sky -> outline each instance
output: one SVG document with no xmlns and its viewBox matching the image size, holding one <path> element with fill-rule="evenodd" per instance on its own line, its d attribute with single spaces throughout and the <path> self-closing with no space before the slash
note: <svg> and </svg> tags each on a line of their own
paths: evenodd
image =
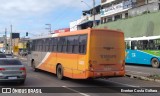
<svg viewBox="0 0 160 96">
<path fill-rule="evenodd" d="M 82 15 L 82 11 L 90 9 L 89 6 L 92 7 L 93 0 L 83 0 L 85 2 L 81 2 L 82 0 L 0 0 L 0 36 L 4 35 L 4 31 L 6 27 L 7 28 L 7 32 L 9 36 L 10 30 L 10 25 L 14 26 L 13 27 L 13 32 L 17 32 L 21 34 L 19 35 L 22 37 L 24 37 L 26 32 L 29 32 L 29 36 L 31 36 L 44 35 L 49 33 L 47 29 L 46 29 L 48 26 L 44 24 L 51 24 L 52 26 L 52 30 L 60 29 L 61 28 L 65 28 L 69 27 L 69 22 L 79 19 Z M 96 5 L 100 4 L 100 0 L 94 0 L 96 1 Z"/>
</svg>

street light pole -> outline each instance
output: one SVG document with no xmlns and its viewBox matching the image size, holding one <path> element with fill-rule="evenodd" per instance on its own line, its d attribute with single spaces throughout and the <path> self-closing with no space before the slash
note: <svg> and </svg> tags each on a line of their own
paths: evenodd
<svg viewBox="0 0 160 96">
<path fill-rule="evenodd" d="M 10 25 L 11 31 L 11 32 L 10 35 L 11 33 L 10 38 L 10 53 L 12 53 L 12 25 Z"/>
<path fill-rule="evenodd" d="M 7 45 L 7 28 L 5 28 L 5 54 L 8 46 Z"/>
<path fill-rule="evenodd" d="M 50 35 L 52 32 L 52 31 L 51 24 L 44 24 L 50 27 L 46 28 L 47 30 L 48 28 Z"/>
<path fill-rule="evenodd" d="M 93 16 L 93 27 L 96 26 L 95 13 L 95 0 L 93 0 L 93 10 L 92 12 Z M 82 0 L 81 2 L 85 3 L 89 8 L 92 8 L 92 7 L 90 7 L 87 3 Z"/>
<path fill-rule="evenodd" d="M 95 0 L 93 0 L 93 27 L 96 26 L 95 15 Z"/>
<path fill-rule="evenodd" d="M 82 2 L 90 8 L 92 8 L 89 4 L 82 0 L 80 1 Z"/>
</svg>

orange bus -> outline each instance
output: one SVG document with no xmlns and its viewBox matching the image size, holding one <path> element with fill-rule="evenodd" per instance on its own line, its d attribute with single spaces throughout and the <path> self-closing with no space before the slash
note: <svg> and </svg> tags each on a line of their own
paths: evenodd
<svg viewBox="0 0 160 96">
<path fill-rule="evenodd" d="M 117 77 L 124 76 L 125 74 L 125 45 L 124 36 L 123 32 L 113 30 L 103 29 L 86 29 L 84 30 L 80 30 L 73 32 L 58 33 L 38 38 L 34 38 L 29 41 L 30 50 L 28 51 L 32 54 L 30 54 L 30 59 L 31 65 L 36 72 L 39 69 L 53 73 L 57 75 L 58 79 L 63 79 L 63 77 L 68 77 L 74 79 L 83 79 L 94 78 Z"/>
</svg>

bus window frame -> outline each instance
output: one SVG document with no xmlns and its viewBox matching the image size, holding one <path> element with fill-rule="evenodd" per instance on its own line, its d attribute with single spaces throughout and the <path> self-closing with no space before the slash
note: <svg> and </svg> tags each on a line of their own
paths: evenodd
<svg viewBox="0 0 160 96">
<path fill-rule="evenodd" d="M 80 34 L 78 35 L 62 36 L 59 37 L 45 38 L 36 39 L 32 40 L 32 46 L 31 44 L 32 48 L 31 51 L 35 51 L 48 52 L 62 53 L 73 54 L 78 54 L 85 55 L 87 52 L 88 35 L 89 34 Z M 68 39 L 69 37 L 73 37 L 76 36 L 74 37 L 78 39 L 74 39 L 71 43 L 72 44 L 67 43 L 69 42 Z M 83 36 L 87 36 L 85 37 L 87 38 L 83 39 L 85 41 L 80 42 L 80 38 Z M 70 45 L 72 48 L 71 50 L 73 51 L 71 52 L 68 51 L 69 47 Z M 83 46 L 83 52 L 81 52 L 80 47 Z M 62 38 L 65 38 L 65 44 L 62 39 Z M 66 46 L 65 50 L 63 52 L 63 47 Z M 73 49 L 76 47 L 77 47 L 77 49 Z M 60 49 L 57 48 L 60 47 Z M 61 38 L 61 42 L 60 40 Z"/>
</svg>

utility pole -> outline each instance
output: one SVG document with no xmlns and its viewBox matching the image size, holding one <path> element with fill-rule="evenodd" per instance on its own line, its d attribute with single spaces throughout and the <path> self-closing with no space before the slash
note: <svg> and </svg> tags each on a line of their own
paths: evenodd
<svg viewBox="0 0 160 96">
<path fill-rule="evenodd" d="M 96 25 L 95 16 L 95 0 L 93 0 L 93 27 L 97 26 Z"/>
<path fill-rule="evenodd" d="M 95 0 L 93 0 L 93 8 L 88 5 L 87 3 L 82 0 L 80 1 L 84 3 L 90 8 L 94 10 L 90 11 L 92 12 L 93 18 L 93 27 L 96 26 L 95 15 Z"/>
<path fill-rule="evenodd" d="M 11 30 L 10 37 L 10 53 L 12 53 L 12 25 L 10 25 Z"/>
<path fill-rule="evenodd" d="M 8 48 L 7 44 L 8 46 L 7 41 L 7 28 L 5 28 L 5 53 L 8 53 L 6 52 L 7 50 L 7 46 Z"/>
<path fill-rule="evenodd" d="M 51 24 L 44 24 L 48 26 L 49 27 L 45 29 L 49 30 L 50 35 L 52 32 Z"/>
</svg>

